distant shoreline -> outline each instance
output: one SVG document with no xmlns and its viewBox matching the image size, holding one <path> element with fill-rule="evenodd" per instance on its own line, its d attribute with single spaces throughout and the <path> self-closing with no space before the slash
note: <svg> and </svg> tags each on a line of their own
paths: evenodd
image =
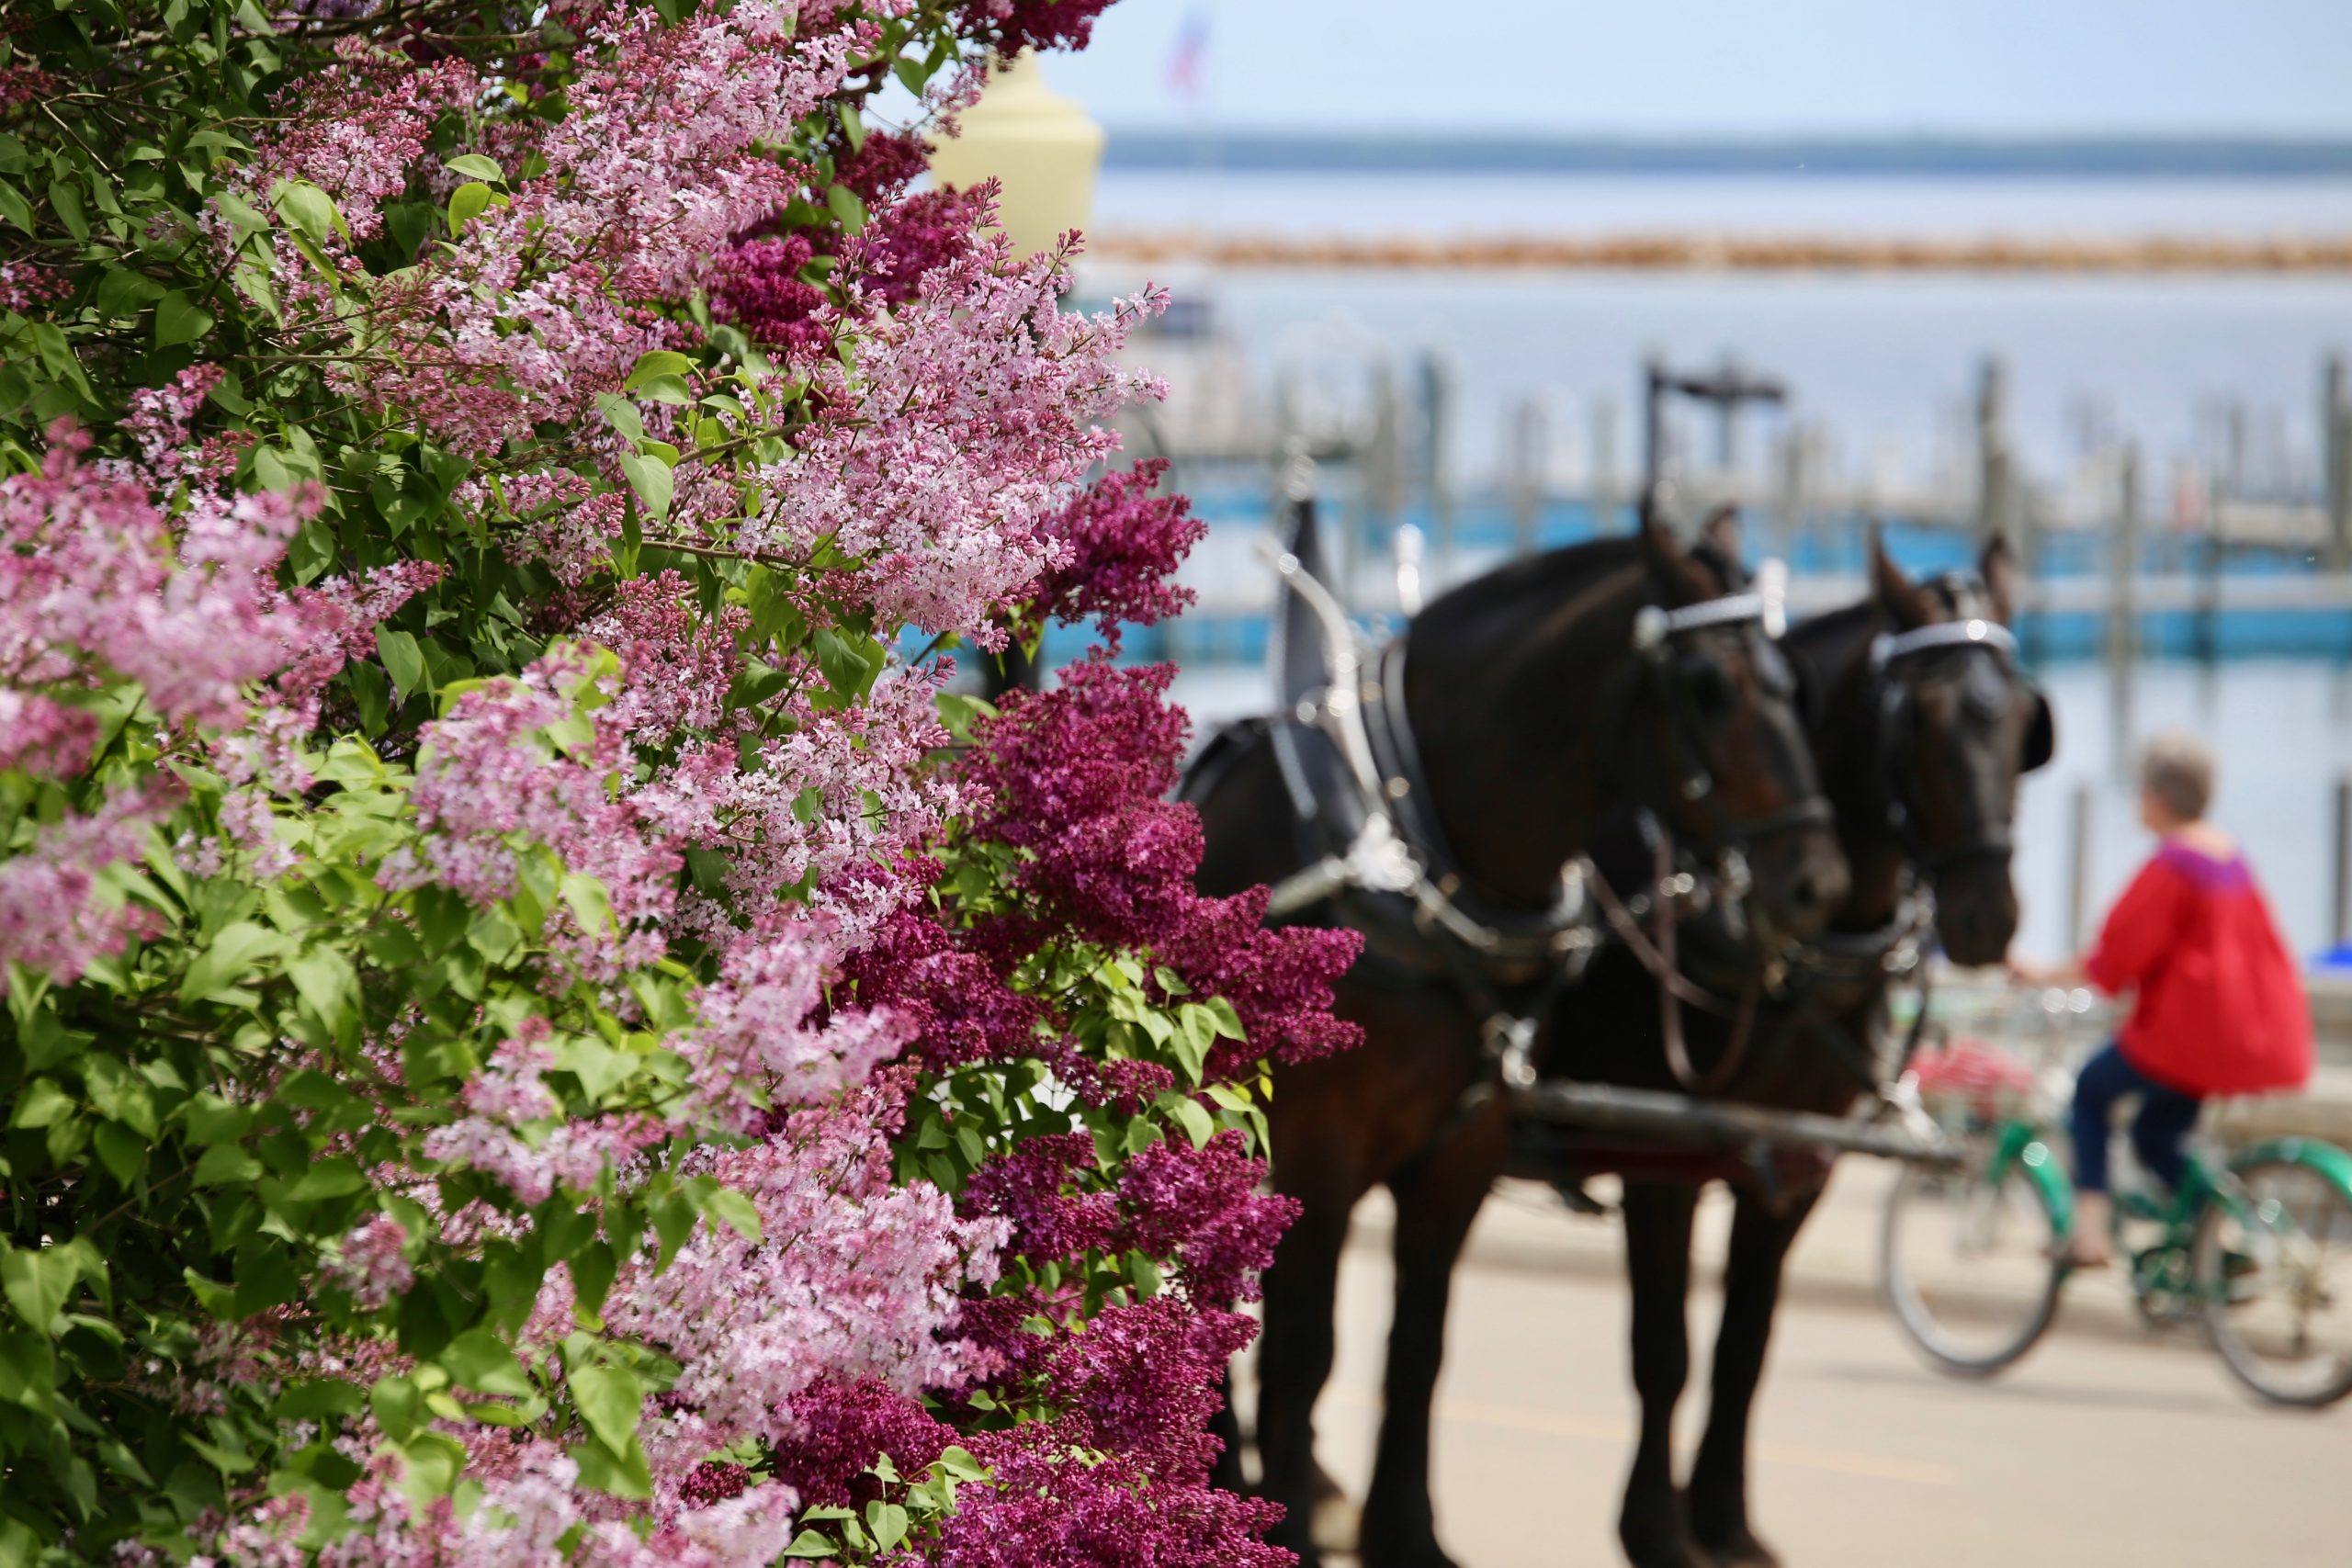
<svg viewBox="0 0 2352 1568">
<path fill-rule="evenodd" d="M 1981 138 L 1946 136 L 1721 138 L 1569 137 L 1309 133 L 1243 130 L 1186 130 L 1112 127 L 1103 166 L 1118 171 L 1521 173 L 1533 175 L 1760 175 L 2134 178 L 2352 177 L 2352 139 L 2250 136 Z"/>
<path fill-rule="evenodd" d="M 1600 236 L 1325 236 L 1107 229 L 1090 236 L 1089 251 L 1099 258 L 1134 264 L 1201 263 L 1233 268 L 1985 273 L 2352 273 L 2352 235 L 2249 240 L 2158 237 L 2140 239 L 1939 239 L 1679 234 Z"/>
</svg>

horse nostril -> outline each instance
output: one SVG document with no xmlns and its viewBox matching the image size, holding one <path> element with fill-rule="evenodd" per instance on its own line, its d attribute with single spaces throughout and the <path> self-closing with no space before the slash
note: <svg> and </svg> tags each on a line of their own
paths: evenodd
<svg viewBox="0 0 2352 1568">
<path fill-rule="evenodd" d="M 1795 882 L 1792 894 L 1792 903 L 1797 909 L 1809 910 L 1818 906 L 1821 901 L 1821 889 L 1815 877 L 1811 874 L 1804 874 Z"/>
</svg>

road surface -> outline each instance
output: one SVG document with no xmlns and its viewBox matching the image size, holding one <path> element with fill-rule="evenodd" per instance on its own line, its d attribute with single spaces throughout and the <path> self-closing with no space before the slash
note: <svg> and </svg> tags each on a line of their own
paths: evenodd
<svg viewBox="0 0 2352 1568">
<path fill-rule="evenodd" d="M 2154 1337 L 2136 1325 L 2115 1277 L 2075 1280 L 2058 1329 L 2007 1376 L 1987 1384 L 1952 1382 L 1924 1368 L 1871 1294 L 1871 1224 L 1883 1168 L 1849 1161 L 1795 1259 L 1758 1412 L 1753 1471 L 1754 1525 L 1790 1568 L 2120 1568 L 2327 1564 L 2352 1562 L 2352 1401 L 2319 1416 L 2255 1406 L 2192 1334 Z M 1568 1217 L 1531 1187 L 1506 1187 L 1487 1205 L 1457 1285 L 1435 1437 L 1440 1537 L 1464 1568 L 1548 1568 L 1621 1562 L 1613 1529 L 1635 1412 L 1624 1352 L 1627 1314 L 1615 1222 Z M 1359 1496 L 1369 1471 L 1390 1279 L 1385 1210 L 1377 1196 L 1361 1209 L 1344 1274 L 1339 1367 L 1317 1414 L 1325 1463 Z M 1690 1442 L 1703 1415 L 1704 1361 L 1717 1303 L 1705 1266 L 1691 1314 L 1701 1358 L 1680 1415 Z M 1701 1256 L 1718 1256 L 1723 1205 L 1702 1213 Z"/>
</svg>

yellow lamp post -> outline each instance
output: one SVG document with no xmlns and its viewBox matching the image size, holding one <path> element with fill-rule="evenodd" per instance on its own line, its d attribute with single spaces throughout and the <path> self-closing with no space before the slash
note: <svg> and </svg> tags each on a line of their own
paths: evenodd
<svg viewBox="0 0 2352 1568">
<path fill-rule="evenodd" d="M 930 164 L 935 179 L 961 188 L 992 175 L 1001 180 L 1000 223 L 1021 252 L 1047 249 L 1064 231 L 1086 228 L 1091 221 L 1093 187 L 1105 138 L 1080 103 L 1047 87 L 1033 51 L 1025 50 L 1010 62 L 999 62 L 978 103 L 961 117 L 962 135 L 940 141 Z"/>
</svg>

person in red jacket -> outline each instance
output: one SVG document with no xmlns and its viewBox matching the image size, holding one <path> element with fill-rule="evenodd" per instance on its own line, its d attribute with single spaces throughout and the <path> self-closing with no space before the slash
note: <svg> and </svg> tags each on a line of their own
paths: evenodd
<svg viewBox="0 0 2352 1568">
<path fill-rule="evenodd" d="M 2296 969 L 2247 862 L 2233 838 L 2205 819 L 2213 787 L 2213 756 L 2200 739 L 2181 731 L 2153 738 L 2141 762 L 2141 818 L 2161 841 L 2108 915 L 2096 945 L 2075 964 L 2053 970 L 2013 961 L 2017 976 L 2039 984 L 2091 984 L 2110 994 L 2132 993 L 2131 1008 L 2115 1041 L 2086 1062 L 2078 1077 L 2071 1117 L 2080 1204 L 2070 1253 L 2073 1263 L 2095 1268 L 2109 1261 L 2109 1144 L 2113 1107 L 2127 1095 L 2141 1098 L 2131 1137 L 2140 1164 L 2169 1187 L 2177 1186 L 2184 1161 L 2182 1146 L 2206 1097 L 2296 1089 L 2307 1083 L 2314 1063 L 2311 1016 Z"/>
</svg>

